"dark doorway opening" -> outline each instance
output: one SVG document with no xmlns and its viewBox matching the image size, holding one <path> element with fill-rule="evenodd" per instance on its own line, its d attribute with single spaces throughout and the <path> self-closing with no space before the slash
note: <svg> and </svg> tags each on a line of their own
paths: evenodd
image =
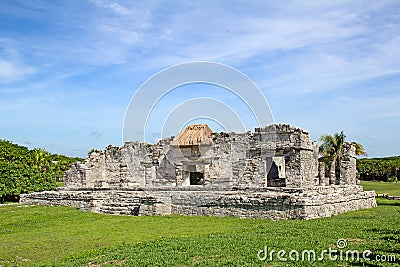
<svg viewBox="0 0 400 267">
<path fill-rule="evenodd" d="M 272 179 L 278 179 L 279 177 L 279 173 L 278 168 L 275 162 L 272 162 L 272 165 L 268 173 L 267 178 Z"/>
<path fill-rule="evenodd" d="M 274 161 L 273 161 L 270 169 L 267 175 L 267 186 L 270 187 L 285 187 L 286 185 L 286 179 L 282 178 L 279 178 L 279 171 L 281 167 L 280 165 L 278 169 L 278 167 Z"/>
<path fill-rule="evenodd" d="M 202 185 L 203 183 L 204 174 L 201 172 L 190 172 L 190 185 Z"/>
</svg>

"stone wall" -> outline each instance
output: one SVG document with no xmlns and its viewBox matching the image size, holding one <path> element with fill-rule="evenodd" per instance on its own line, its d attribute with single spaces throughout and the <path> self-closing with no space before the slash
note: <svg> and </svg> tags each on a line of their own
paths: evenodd
<svg viewBox="0 0 400 267">
<path fill-rule="evenodd" d="M 83 164 L 75 164 L 66 175 L 66 188 L 73 188 L 86 187 L 91 188 L 128 188 L 136 184 L 143 187 L 152 186 L 190 186 L 190 172 L 198 172 L 202 174 L 204 185 L 209 185 L 214 183 L 247 187 L 284 186 L 293 188 L 318 185 L 318 162 L 317 155 L 318 147 L 312 141 L 307 132 L 299 128 L 283 124 L 258 128 L 252 133 L 224 133 L 216 134 L 211 144 L 195 146 L 183 146 L 171 145 L 173 138 L 164 139 L 156 144 L 148 144 L 141 142 L 128 142 L 121 147 L 109 146 L 103 151 L 90 154 Z M 278 176 L 269 174 L 271 167 L 278 168 Z"/>
<path fill-rule="evenodd" d="M 268 189 L 258 189 L 243 191 L 206 191 L 196 188 L 173 190 L 169 188 L 163 188 L 156 192 L 149 194 L 141 190 L 114 190 L 88 189 L 64 191 L 64 190 L 26 194 L 21 195 L 21 203 L 30 204 L 72 206 L 88 211 L 110 214 L 129 215 L 167 215 L 171 214 L 204 216 L 224 216 L 262 218 L 277 220 L 284 219 L 310 219 L 330 216 L 341 213 L 354 210 L 376 207 L 375 192 L 364 192 L 360 186 L 339 185 L 339 186 L 316 187 L 307 189 L 288 189 L 282 188 Z"/>
<path fill-rule="evenodd" d="M 77 163 L 66 173 L 65 184 L 67 188 L 77 188 L 81 187 L 96 188 L 128 188 L 138 184 L 143 187 L 152 186 L 190 186 L 190 172 L 199 172 L 203 174 L 204 185 L 217 184 L 234 185 L 246 187 L 282 187 L 295 188 L 334 184 L 356 184 L 356 169 L 355 146 L 350 143 L 344 143 L 339 175 L 329 168 L 323 172 L 323 162 L 318 162 L 318 145 L 310 139 L 308 133 L 302 129 L 287 125 L 279 124 L 255 129 L 255 133 L 223 133 L 216 135 L 211 145 L 196 147 L 181 147 L 169 145 L 174 138 L 164 139 L 154 145 L 141 142 L 130 142 L 121 147 L 113 146 L 108 146 L 104 151 L 93 153 L 83 163 Z M 278 175 L 269 172 L 274 172 L 277 167 Z"/>
</svg>

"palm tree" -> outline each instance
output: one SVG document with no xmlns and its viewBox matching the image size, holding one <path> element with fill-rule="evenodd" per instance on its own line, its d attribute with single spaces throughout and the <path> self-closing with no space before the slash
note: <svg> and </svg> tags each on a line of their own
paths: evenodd
<svg viewBox="0 0 400 267">
<path fill-rule="evenodd" d="M 332 136 L 327 134 L 320 137 L 319 141 L 323 143 L 321 145 L 319 148 L 319 153 L 322 157 L 322 158 L 326 165 L 326 168 L 329 168 L 330 172 L 329 176 L 331 180 L 330 183 L 335 183 L 336 178 L 338 178 L 340 174 L 340 163 L 342 156 L 342 150 L 344 142 L 346 137 L 343 131 L 339 132 L 341 133 L 336 133 Z M 358 155 L 367 155 L 363 146 L 356 142 L 352 142 L 356 149 L 355 154 Z"/>
<path fill-rule="evenodd" d="M 34 160 L 35 166 L 39 168 L 39 169 L 46 168 L 47 168 L 50 162 L 50 157 L 49 159 L 50 153 L 41 148 L 37 149 L 35 149 L 33 150 L 34 154 Z"/>
<path fill-rule="evenodd" d="M 356 150 L 356 155 L 362 155 L 367 156 L 367 154 L 363 146 L 360 144 L 356 142 L 352 142 L 353 145 L 354 143 Z"/>
<path fill-rule="evenodd" d="M 337 173 L 339 170 L 340 162 L 342 155 L 342 150 L 345 138 L 346 137 L 343 131 L 339 132 L 341 133 L 336 133 L 332 136 L 327 134 L 320 137 L 319 141 L 323 142 L 319 148 L 319 152 L 322 156 L 327 168 L 329 168 L 330 172 L 330 179 L 331 179 L 330 183 L 334 183 L 337 182 L 333 179 L 338 176 Z"/>
</svg>

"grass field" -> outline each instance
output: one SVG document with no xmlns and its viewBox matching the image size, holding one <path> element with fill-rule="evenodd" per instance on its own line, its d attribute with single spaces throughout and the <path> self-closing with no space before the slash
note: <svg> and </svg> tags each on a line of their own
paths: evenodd
<svg viewBox="0 0 400 267">
<path fill-rule="evenodd" d="M 363 186 L 364 190 L 375 190 L 377 194 L 388 194 L 394 196 L 400 196 L 400 183 L 389 183 L 385 182 L 361 181 L 361 185 Z"/>
<path fill-rule="evenodd" d="M 12 205 L 0 207 L 0 266 L 116 266 L 400 266 L 400 201 L 394 201 L 379 199 L 379 206 L 373 209 L 351 212 L 332 217 L 305 221 L 294 220 L 284 221 L 275 221 L 252 219 L 170 216 L 138 217 L 104 215 L 85 212 L 66 207 L 45 207 Z M 301 251 L 314 249 L 318 258 L 322 250 L 338 249 L 337 244 L 338 239 L 345 239 L 348 245 L 337 253 L 339 259 L 332 261 L 326 254 L 323 261 L 279 261 L 275 252 L 272 260 L 259 261 L 256 254 L 267 245 L 268 251 L 293 250 Z M 379 255 L 395 257 L 395 262 L 340 260 L 340 253 L 348 250 L 372 250 L 371 259 Z"/>
</svg>

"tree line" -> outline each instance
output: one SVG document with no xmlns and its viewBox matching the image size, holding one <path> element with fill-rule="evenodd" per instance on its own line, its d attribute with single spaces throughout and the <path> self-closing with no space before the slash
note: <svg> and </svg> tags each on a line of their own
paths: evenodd
<svg viewBox="0 0 400 267">
<path fill-rule="evenodd" d="M 15 144 L 9 141 L 0 139 L 0 203 L 7 201 L 18 201 L 20 194 L 48 190 L 54 190 L 58 181 L 63 181 L 64 172 L 70 168 L 73 162 L 84 160 L 80 158 L 73 158 L 62 155 L 52 154 L 40 148 L 30 150 L 26 147 Z"/>
<path fill-rule="evenodd" d="M 357 160 L 357 169 L 360 180 L 374 180 L 388 182 L 396 182 L 400 180 L 400 155 L 395 157 L 377 158 L 366 158 Z"/>
</svg>

